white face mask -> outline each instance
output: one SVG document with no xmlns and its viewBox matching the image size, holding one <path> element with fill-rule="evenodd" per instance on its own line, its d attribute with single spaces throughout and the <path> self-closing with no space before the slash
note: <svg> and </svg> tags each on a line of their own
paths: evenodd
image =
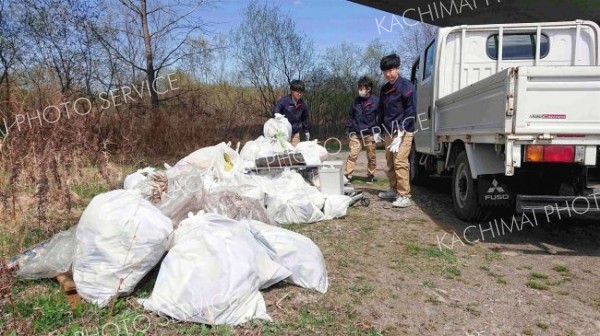
<svg viewBox="0 0 600 336">
<path fill-rule="evenodd" d="M 368 97 L 369 93 L 367 90 L 359 90 L 358 92 L 359 96 L 363 98 Z"/>
</svg>

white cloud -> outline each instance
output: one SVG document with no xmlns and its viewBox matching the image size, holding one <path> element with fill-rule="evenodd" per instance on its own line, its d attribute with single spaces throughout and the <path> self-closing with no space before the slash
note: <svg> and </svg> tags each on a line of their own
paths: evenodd
<svg viewBox="0 0 600 336">
<path fill-rule="evenodd" d="M 297 6 L 302 5 L 303 1 L 302 3 L 302 0 L 294 0 L 293 3 L 294 6 Z"/>
</svg>

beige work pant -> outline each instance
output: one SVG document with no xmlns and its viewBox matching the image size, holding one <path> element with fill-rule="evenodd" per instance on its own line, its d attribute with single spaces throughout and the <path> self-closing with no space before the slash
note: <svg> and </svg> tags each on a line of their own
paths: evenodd
<svg viewBox="0 0 600 336">
<path fill-rule="evenodd" d="M 291 137 L 290 143 L 295 147 L 300 141 L 300 134 L 299 132 L 294 134 Z"/>
<path fill-rule="evenodd" d="M 356 135 L 351 135 L 349 142 L 349 146 L 350 152 L 346 162 L 345 175 L 351 175 L 355 167 L 356 161 L 359 155 L 362 148 L 365 147 L 368 161 L 367 169 L 369 175 L 374 175 L 376 168 L 376 145 L 374 140 L 374 136 L 359 137 Z"/>
<path fill-rule="evenodd" d="M 392 136 L 388 135 L 384 138 L 386 149 L 385 153 L 387 164 L 385 171 L 388 177 L 391 188 L 395 188 L 399 195 L 410 197 L 409 166 L 409 159 L 413 138 L 413 133 L 407 133 L 404 134 L 398 153 L 393 153 L 387 148 L 393 140 Z"/>
</svg>

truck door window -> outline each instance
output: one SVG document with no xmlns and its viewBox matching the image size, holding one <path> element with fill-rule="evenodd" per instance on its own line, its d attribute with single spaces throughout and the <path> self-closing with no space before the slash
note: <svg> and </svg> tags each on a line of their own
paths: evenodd
<svg viewBox="0 0 600 336">
<path fill-rule="evenodd" d="M 513 34 L 504 34 L 503 39 L 503 43 L 502 58 L 505 60 L 514 60 L 533 59 L 535 58 L 536 38 L 536 33 L 515 33 Z M 487 42 L 487 56 L 496 61 L 498 58 L 499 35 L 495 34 L 488 37 Z M 547 35 L 541 33 L 540 48 L 540 59 L 541 59 L 547 56 L 549 51 L 549 41 Z"/>
<path fill-rule="evenodd" d="M 412 68 L 411 73 L 411 81 L 413 84 L 413 85 L 417 86 L 418 82 L 419 74 L 420 76 L 419 69 L 420 58 L 416 60 Z"/>
<path fill-rule="evenodd" d="M 425 52 L 424 66 L 423 75 L 423 80 L 425 80 L 432 76 L 434 63 L 435 47 L 435 41 L 433 41 L 427 48 Z"/>
</svg>

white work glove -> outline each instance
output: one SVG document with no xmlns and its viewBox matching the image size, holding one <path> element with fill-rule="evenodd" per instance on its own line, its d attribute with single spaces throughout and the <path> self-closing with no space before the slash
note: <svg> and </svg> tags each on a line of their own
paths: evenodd
<svg viewBox="0 0 600 336">
<path fill-rule="evenodd" d="M 384 140 L 380 133 L 375 133 L 374 136 L 374 142 L 377 143 L 384 142 Z"/>
<path fill-rule="evenodd" d="M 304 141 L 310 141 L 310 134 L 309 132 L 305 132 L 305 136 L 306 140 Z"/>
<path fill-rule="evenodd" d="M 393 140 L 391 144 L 387 147 L 392 153 L 397 153 L 401 144 L 403 136 L 404 136 L 404 131 L 399 131 L 397 135 Z"/>
</svg>

